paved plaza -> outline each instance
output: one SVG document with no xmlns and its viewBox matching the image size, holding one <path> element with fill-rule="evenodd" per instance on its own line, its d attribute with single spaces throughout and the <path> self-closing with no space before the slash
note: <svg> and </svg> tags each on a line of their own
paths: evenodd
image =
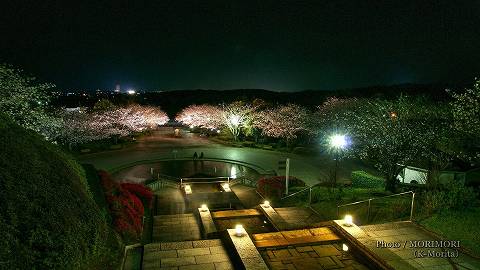
<svg viewBox="0 0 480 270">
<path fill-rule="evenodd" d="M 201 235 L 197 218 L 195 217 L 193 213 L 186 213 L 188 214 L 166 215 L 160 215 L 154 216 L 153 223 L 153 234 L 152 238 L 153 242 L 169 242 L 176 241 L 193 240 L 197 240 L 201 239 Z"/>
<path fill-rule="evenodd" d="M 439 254 L 444 251 L 448 250 L 453 251 L 452 249 L 432 248 L 416 248 L 410 247 L 410 241 L 424 241 L 440 240 L 413 223 L 409 222 L 394 222 L 385 224 L 360 226 L 360 227 L 369 237 L 359 239 L 369 250 L 378 255 L 390 265 L 398 269 L 480 269 L 480 260 L 471 257 L 460 252 L 458 258 L 449 258 L 435 257 L 428 255 L 430 253 Z M 400 243 L 400 247 L 385 248 L 377 247 L 377 241 L 383 241 L 386 243 Z M 424 251 L 427 255 L 420 258 L 414 254 Z"/>
<path fill-rule="evenodd" d="M 342 246 L 338 244 L 328 244 L 326 245 L 306 245 L 294 247 L 294 246 L 272 249 L 267 249 L 260 252 L 270 269 L 275 270 L 302 270 L 325 269 L 355 269 L 362 270 L 369 269 L 353 257 L 348 253 L 342 251 Z"/>
<path fill-rule="evenodd" d="M 167 159 L 182 158 L 191 158 L 194 152 L 205 152 L 205 158 L 229 160 L 251 165 L 261 173 L 274 170 L 280 175 L 284 174 L 285 170 L 279 170 L 278 165 L 278 161 L 290 158 L 290 175 L 294 176 L 305 181 L 307 184 L 312 185 L 327 179 L 331 169 L 334 165 L 332 157 L 328 155 L 308 156 L 251 148 L 247 148 L 231 147 L 211 142 L 207 139 L 199 137 L 194 134 L 187 134 L 182 138 L 171 138 L 162 131 L 156 131 L 151 135 L 140 138 L 137 143 L 120 150 L 109 151 L 89 154 L 79 156 L 78 159 L 83 163 L 90 163 L 99 169 L 111 170 L 118 167 L 138 161 Z M 361 169 L 369 171 L 370 169 L 358 163 L 344 160 L 341 167 L 338 172 L 339 179 L 348 178 L 354 167 L 357 171 Z M 141 178 L 144 173 L 138 172 L 139 176 L 129 176 Z"/>
<path fill-rule="evenodd" d="M 145 245 L 144 248 L 143 265 L 143 269 L 147 270 L 152 269 L 191 270 L 227 270 L 234 269 L 233 265 L 219 238 L 214 240 L 185 241 L 179 242 L 155 243 Z"/>
</svg>

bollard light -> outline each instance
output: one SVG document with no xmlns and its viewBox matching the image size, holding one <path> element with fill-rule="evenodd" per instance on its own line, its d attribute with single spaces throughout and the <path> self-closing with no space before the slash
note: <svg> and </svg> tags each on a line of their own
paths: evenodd
<svg viewBox="0 0 480 270">
<path fill-rule="evenodd" d="M 240 237 L 243 236 L 244 232 L 244 229 L 242 225 L 238 224 L 235 228 L 236 236 Z"/>
<path fill-rule="evenodd" d="M 346 252 L 349 250 L 349 247 L 345 244 L 342 245 L 342 249 L 345 253 Z"/>
<path fill-rule="evenodd" d="M 353 226 L 353 217 L 350 215 L 345 215 L 344 220 L 344 225 L 348 227 Z"/>
<path fill-rule="evenodd" d="M 263 205 L 265 208 L 269 208 L 270 206 L 270 202 L 267 200 L 265 200 Z"/>
<path fill-rule="evenodd" d="M 206 204 L 202 204 L 201 207 L 201 211 L 203 212 L 207 212 L 208 210 L 208 208 Z"/>
<path fill-rule="evenodd" d="M 231 191 L 230 187 L 228 183 L 226 183 L 222 185 L 223 188 L 225 192 L 230 192 Z"/>
<path fill-rule="evenodd" d="M 191 186 L 189 185 L 185 185 L 184 189 L 186 194 L 191 194 L 192 192 Z"/>
</svg>

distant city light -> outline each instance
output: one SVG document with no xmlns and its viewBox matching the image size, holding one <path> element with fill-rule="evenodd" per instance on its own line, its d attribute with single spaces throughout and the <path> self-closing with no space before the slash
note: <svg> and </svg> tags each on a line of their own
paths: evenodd
<svg viewBox="0 0 480 270">
<path fill-rule="evenodd" d="M 135 90 L 131 89 L 126 92 L 130 95 L 132 95 L 136 93 L 136 91 Z"/>
</svg>

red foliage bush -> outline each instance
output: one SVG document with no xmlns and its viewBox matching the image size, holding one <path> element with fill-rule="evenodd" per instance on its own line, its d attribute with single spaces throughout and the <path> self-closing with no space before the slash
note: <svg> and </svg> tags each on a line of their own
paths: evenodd
<svg viewBox="0 0 480 270">
<path fill-rule="evenodd" d="M 153 193 L 149 188 L 145 186 L 140 184 L 130 183 L 123 183 L 122 182 L 121 187 L 128 190 L 129 192 L 134 193 L 138 197 L 145 200 L 150 207 L 152 202 L 153 197 Z"/>
<path fill-rule="evenodd" d="M 275 200 L 281 198 L 285 191 L 285 176 L 273 176 L 275 177 L 261 178 L 257 183 L 257 191 L 265 197 L 271 200 Z M 301 180 L 297 178 L 293 177 L 289 177 L 289 183 L 290 187 L 299 186 L 305 186 L 305 183 Z"/>
<path fill-rule="evenodd" d="M 98 171 L 112 217 L 115 229 L 117 231 L 125 238 L 130 239 L 136 239 L 140 238 L 142 231 L 142 221 L 144 213 L 144 205 L 141 199 L 144 199 L 148 206 L 151 205 L 153 194 L 150 189 L 139 184 L 127 183 L 119 184 L 113 181 L 108 173 L 104 171 Z"/>
</svg>

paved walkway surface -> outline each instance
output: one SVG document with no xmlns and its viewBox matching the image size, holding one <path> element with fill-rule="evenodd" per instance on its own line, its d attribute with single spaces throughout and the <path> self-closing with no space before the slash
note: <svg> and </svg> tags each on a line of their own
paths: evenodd
<svg viewBox="0 0 480 270">
<path fill-rule="evenodd" d="M 227 253 L 219 239 L 213 240 L 187 241 L 180 242 L 162 243 L 155 243 L 144 245 L 143 269 L 164 269 L 187 270 L 229 270 L 234 268 Z"/>
<path fill-rule="evenodd" d="M 238 184 L 231 187 L 232 190 L 245 208 L 254 208 L 264 201 L 256 192 L 255 188 Z"/>
<path fill-rule="evenodd" d="M 321 227 L 319 228 L 305 229 L 299 230 L 285 231 L 266 233 L 259 234 L 255 234 L 252 236 L 254 243 L 257 248 L 265 248 L 286 246 L 304 244 L 312 243 L 331 242 L 339 241 L 340 239 L 330 228 L 326 227 Z"/>
<path fill-rule="evenodd" d="M 260 216 L 264 215 L 258 210 L 254 209 L 241 209 L 239 210 L 232 210 L 220 211 L 212 212 L 212 216 L 214 219 L 227 218 L 241 217 L 252 216 Z"/>
<path fill-rule="evenodd" d="M 153 214 L 155 215 L 183 214 L 186 213 L 191 212 L 186 205 L 182 192 L 177 188 L 170 188 L 166 187 L 168 188 L 163 188 L 157 191 L 155 191 L 155 195 L 157 195 L 156 213 Z"/>
<path fill-rule="evenodd" d="M 299 229 L 317 227 L 322 226 L 324 219 L 309 208 L 305 207 L 292 207 L 280 208 L 266 207 L 262 204 L 260 208 L 265 215 L 276 228 L 281 231 L 286 230 Z"/>
<path fill-rule="evenodd" d="M 319 155 L 315 157 L 307 157 L 294 154 L 258 149 L 229 147 L 214 143 L 204 138 L 201 138 L 191 134 L 182 138 L 173 138 L 159 131 L 153 133 L 153 135 L 142 138 L 135 144 L 124 149 L 83 155 L 77 157 L 81 162 L 90 163 L 101 169 L 109 170 L 138 161 L 146 160 L 184 158 L 191 158 L 194 152 L 204 152 L 205 158 L 226 159 L 253 164 L 267 170 L 276 170 L 280 175 L 285 173 L 283 170 L 278 172 L 278 161 L 283 160 L 288 157 L 291 159 L 290 175 L 295 176 L 303 180 L 308 184 L 312 185 L 328 178 L 330 171 L 333 167 L 333 160 L 331 156 L 327 155 Z M 348 178 L 353 169 L 367 169 L 354 162 L 344 161 L 343 160 L 338 172 L 340 178 Z"/>
<path fill-rule="evenodd" d="M 279 215 L 288 225 L 288 229 L 306 228 L 314 226 L 316 224 L 326 220 L 321 217 L 310 209 L 306 207 L 286 207 L 284 208 L 275 208 L 275 210 Z"/>
<path fill-rule="evenodd" d="M 480 269 L 480 260 L 475 259 L 465 254 L 459 253 L 459 257 L 448 259 L 442 256 L 443 252 L 450 249 L 443 250 L 442 248 L 423 248 L 410 246 L 410 241 L 428 241 L 439 240 L 414 224 L 410 222 L 394 222 L 385 224 L 360 226 L 368 237 L 358 239 L 373 252 L 389 263 L 388 264 L 397 269 Z M 383 248 L 382 243 L 399 243 L 400 247 Z M 380 247 L 376 246 L 380 241 Z M 417 254 L 426 255 L 421 257 Z M 457 239 L 448 239 L 451 240 L 459 240 Z"/>
<path fill-rule="evenodd" d="M 361 270 L 368 269 L 349 254 L 342 251 L 341 245 L 337 244 L 329 244 L 325 245 L 308 245 L 293 247 L 264 250 L 260 252 L 270 269 L 275 270 L 286 270 L 303 269 L 307 270 L 320 269 L 356 269 Z"/>
<path fill-rule="evenodd" d="M 188 214 L 166 215 L 160 215 L 154 216 L 153 225 L 153 242 L 169 242 L 176 241 L 193 240 L 197 240 L 201 239 L 201 235 L 198 222 L 194 214 L 190 213 Z"/>
</svg>

